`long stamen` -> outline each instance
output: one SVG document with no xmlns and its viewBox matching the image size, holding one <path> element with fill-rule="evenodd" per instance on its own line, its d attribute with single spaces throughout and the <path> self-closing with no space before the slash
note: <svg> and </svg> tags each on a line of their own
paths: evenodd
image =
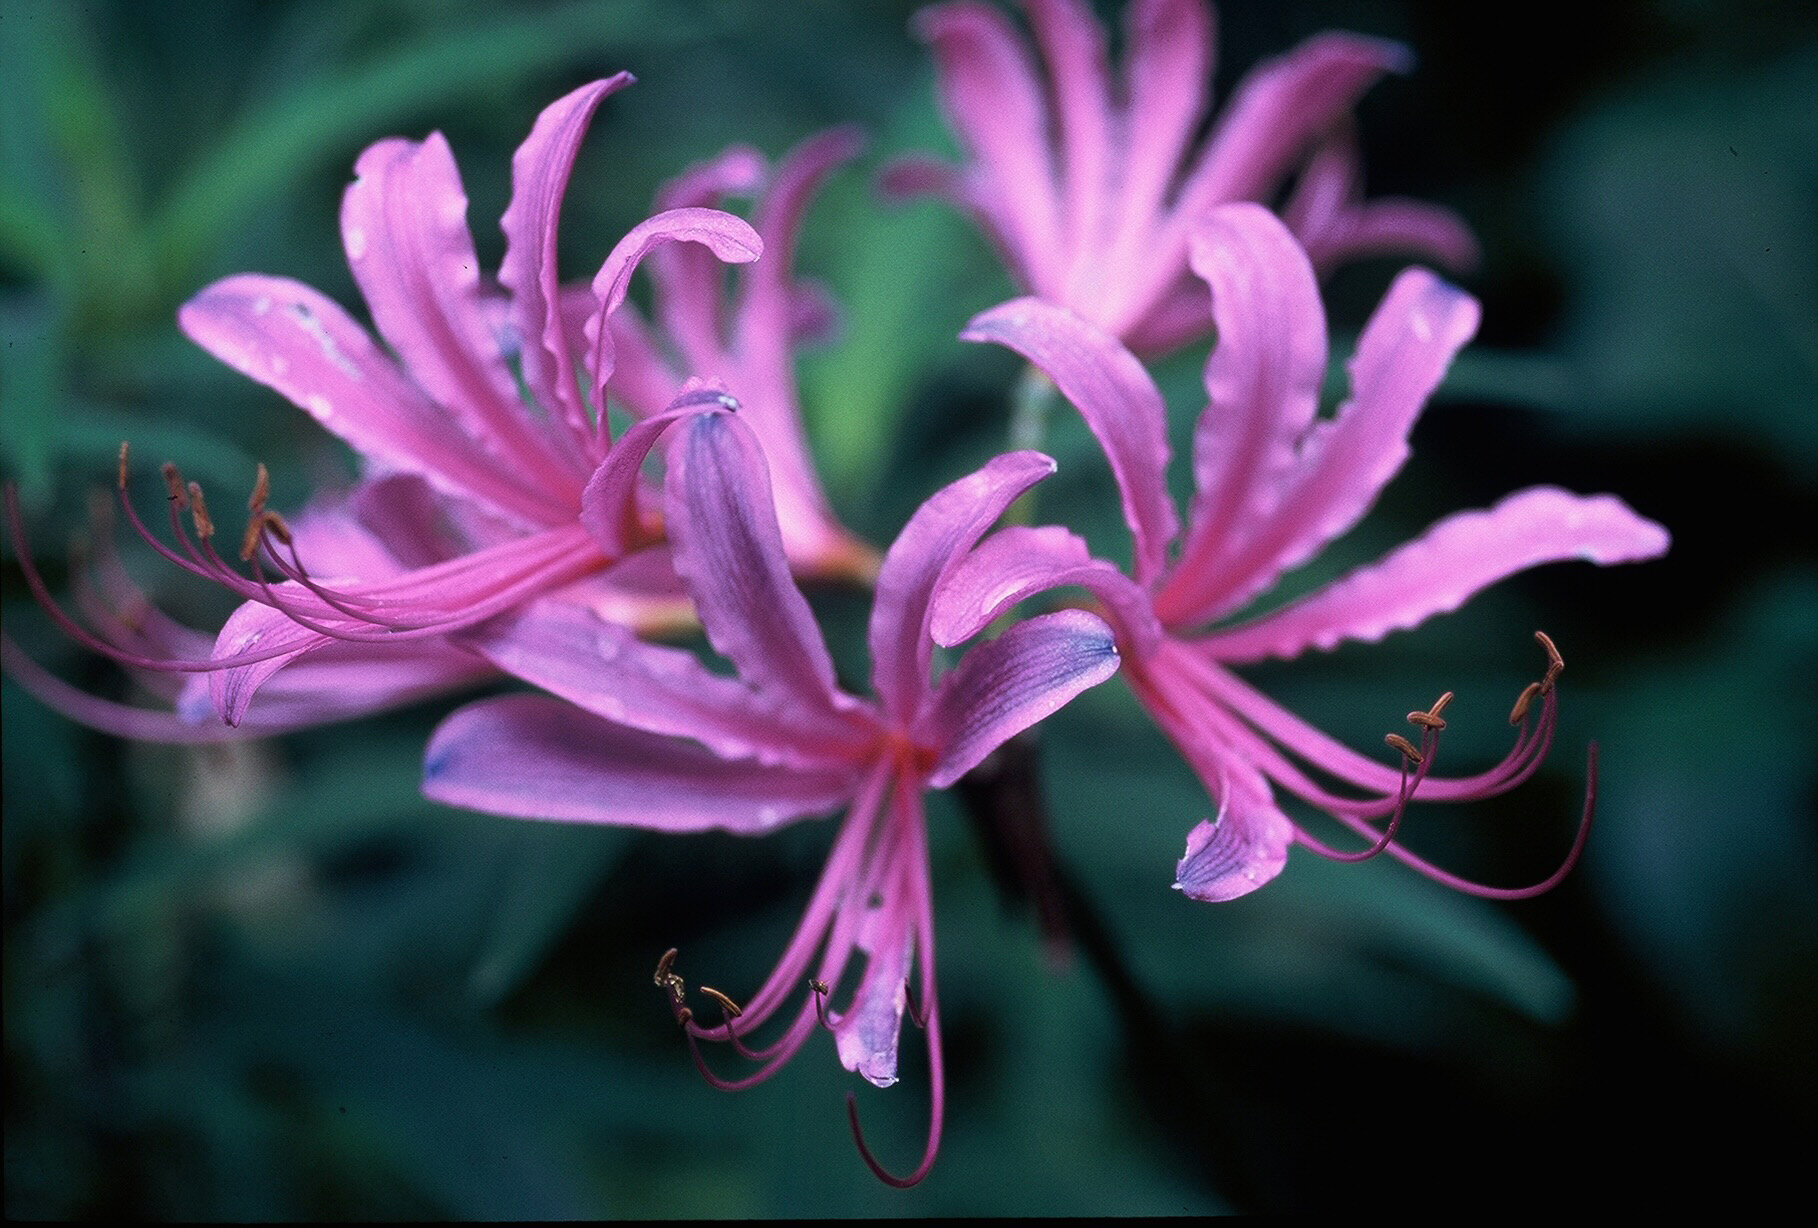
<svg viewBox="0 0 1818 1228">
<path fill-rule="evenodd" d="M 934 939 L 931 894 L 927 888 L 927 854 L 925 825 L 918 821 L 911 832 L 909 855 L 915 859 L 921 877 L 916 922 L 920 966 L 926 1013 L 918 1023 L 924 1030 L 929 1060 L 931 1095 L 930 1125 L 922 1160 L 910 1174 L 900 1177 L 890 1172 L 879 1162 L 866 1143 L 860 1123 L 856 1095 L 848 1092 L 847 1103 L 849 1121 L 860 1156 L 878 1179 L 896 1188 L 911 1188 L 927 1176 L 938 1153 L 944 1123 L 944 1064 L 934 977 Z"/>
<path fill-rule="evenodd" d="M 1403 753 L 1402 777 L 1391 819 L 1378 838 L 1367 848 L 1353 852 L 1341 852 L 1311 837 L 1297 827 L 1296 841 L 1324 858 L 1341 863 L 1359 863 L 1376 858 L 1391 847 L 1401 827 L 1409 801 L 1434 762 L 1438 741 L 1438 728 L 1415 717 L 1429 718 L 1442 728 L 1444 723 L 1435 715 L 1451 699 L 1448 691 L 1431 712 L 1409 714 L 1409 721 L 1425 728 L 1421 747 L 1417 749 L 1406 738 L 1396 734 L 1387 735 L 1386 741 Z M 1410 780 L 1409 765 L 1413 765 L 1415 770 Z"/>
<path fill-rule="evenodd" d="M 1481 898 L 1502 901 L 1529 899 L 1546 893 L 1562 883 L 1581 858 L 1587 844 L 1593 822 L 1598 784 L 1598 744 L 1592 741 L 1587 750 L 1587 783 L 1582 815 L 1572 844 L 1565 857 L 1553 873 L 1537 883 L 1521 888 L 1499 888 L 1475 882 L 1446 871 L 1396 845 L 1389 850 L 1392 855 L 1433 880 L 1461 892 Z"/>
</svg>

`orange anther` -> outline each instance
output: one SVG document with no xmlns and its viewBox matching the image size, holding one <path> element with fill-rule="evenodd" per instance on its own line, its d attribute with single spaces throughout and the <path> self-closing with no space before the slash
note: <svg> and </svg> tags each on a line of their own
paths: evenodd
<svg viewBox="0 0 1818 1228">
<path fill-rule="evenodd" d="M 191 503 L 191 509 L 196 532 L 199 538 L 206 540 L 214 535 L 214 525 L 208 513 L 202 489 L 198 483 L 192 481 L 186 486 Z"/>
<path fill-rule="evenodd" d="M 1424 761 L 1424 756 L 1414 744 L 1400 734 L 1390 733 L 1385 736 L 1385 741 L 1391 748 L 1396 750 L 1418 766 Z"/>
<path fill-rule="evenodd" d="M 1545 693 L 1545 688 L 1542 683 L 1534 682 L 1524 688 L 1510 713 L 1509 721 L 1510 725 L 1520 725 L 1526 718 L 1530 707 L 1535 698 Z"/>
<path fill-rule="evenodd" d="M 703 994 L 709 997 L 728 1015 L 732 1017 L 742 1016 L 742 1008 L 729 997 L 716 989 L 703 985 L 698 990 Z"/>
</svg>

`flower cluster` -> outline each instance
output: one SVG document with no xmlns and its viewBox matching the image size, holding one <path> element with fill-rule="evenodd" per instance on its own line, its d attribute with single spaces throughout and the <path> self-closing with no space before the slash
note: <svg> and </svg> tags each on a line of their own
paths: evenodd
<svg viewBox="0 0 1818 1228">
<path fill-rule="evenodd" d="M 1472 298 L 1420 268 L 1399 276 L 1359 340 L 1349 401 L 1324 418 L 1318 400 L 1329 354 L 1316 271 L 1366 251 L 1399 250 L 1466 265 L 1473 243 L 1459 222 L 1429 204 L 1361 198 L 1348 111 L 1376 76 L 1406 66 L 1400 47 L 1328 34 L 1255 71 L 1200 141 L 1211 19 L 1203 0 L 1134 0 L 1119 81 L 1084 0 L 1027 0 L 1039 67 L 1004 14 L 976 0 L 953 0 L 920 16 L 965 165 L 904 159 L 884 171 L 887 189 L 946 194 L 978 218 L 1028 295 L 981 314 L 962 336 L 1009 347 L 1082 414 L 1110 459 L 1134 545 L 1128 574 L 1063 526 L 995 525 L 1055 464 L 1037 451 L 1010 451 L 928 498 L 881 555 L 838 522 L 815 475 L 797 406 L 793 350 L 834 318 L 824 292 L 792 274 L 792 253 L 810 198 L 860 145 L 846 128 L 811 138 L 773 167 L 744 146 L 681 173 L 585 285 L 564 284 L 556 267 L 559 207 L 591 116 L 627 73 L 580 88 L 544 110 L 515 157 L 497 280 L 480 276 L 456 165 L 444 139 L 380 141 L 360 157 L 342 209 L 345 250 L 383 346 L 335 302 L 287 278 L 241 274 L 207 287 L 181 310 L 183 331 L 215 357 L 286 396 L 363 457 L 363 480 L 288 519 L 268 507 L 263 472 L 236 562 L 221 553 L 203 491 L 166 466 L 174 545 L 136 518 L 123 450 L 120 506 L 166 560 L 232 590 L 244 603 L 212 637 L 157 612 L 109 555 L 94 561 L 73 617 L 55 604 L 21 545 L 29 582 L 66 630 L 136 671 L 170 706 L 135 710 L 69 689 L 6 644 L 8 670 L 64 712 L 128 736 L 182 741 L 271 734 L 507 677 L 534 688 L 466 703 L 440 724 L 425 751 L 424 792 L 449 804 L 506 816 L 756 835 L 797 820 L 842 813 L 818 886 L 773 973 L 743 1004 L 703 986 L 692 1000 L 671 951 L 655 975 L 709 1080 L 739 1088 L 771 1076 L 824 1027 L 845 1067 L 880 1087 L 895 1083 L 904 1014 L 926 1030 L 934 1112 L 922 1162 L 900 1179 L 859 1148 L 882 1180 L 909 1185 L 928 1173 L 939 1145 L 944 1096 L 924 794 L 952 785 L 1006 741 L 1118 671 L 1203 780 L 1217 813 L 1190 830 L 1174 886 L 1197 900 L 1231 900 L 1282 873 L 1292 846 L 1348 861 L 1386 853 L 1460 889 L 1499 897 L 1533 893 L 1468 883 L 1405 850 L 1397 835 L 1410 802 L 1484 798 L 1525 780 L 1547 753 L 1557 721 L 1559 653 L 1517 705 L 1515 747 L 1489 772 L 1451 779 L 1433 771 L 1447 697 L 1410 717 L 1420 741 L 1391 734 L 1389 764 L 1341 746 L 1244 682 L 1232 667 L 1411 627 L 1511 573 L 1552 560 L 1618 563 L 1661 554 L 1667 534 L 1614 499 L 1537 487 L 1443 521 L 1380 561 L 1284 605 L 1252 613 L 1277 580 L 1357 523 L 1407 456 L 1409 429 L 1479 317 Z M 1140 359 L 1215 333 L 1192 460 L 1197 487 L 1184 526 L 1167 492 L 1166 406 Z M 798 582 L 809 578 L 870 587 L 871 696 L 845 689 Z M 1297 796 L 1363 840 L 1356 852 L 1334 848 L 1287 815 L 1276 792 Z M 733 674 L 654 637 L 696 625 Z M 726 1079 L 705 1062 L 703 1042 L 728 1045 L 753 1068 Z M 1017 621 L 1021 603 L 1061 588 L 1086 594 Z M 640 266 L 653 286 L 648 314 L 625 297 Z M 947 667 L 936 655 L 987 635 Z M 750 196 L 752 222 L 721 209 Z"/>
</svg>

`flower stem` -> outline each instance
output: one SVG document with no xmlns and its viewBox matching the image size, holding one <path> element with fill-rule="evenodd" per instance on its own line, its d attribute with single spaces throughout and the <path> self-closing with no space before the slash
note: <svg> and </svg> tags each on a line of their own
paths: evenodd
<svg viewBox="0 0 1818 1228">
<path fill-rule="evenodd" d="M 1023 369 L 1011 394 L 1010 406 L 1011 410 L 1007 439 L 1010 450 L 1039 449 L 1045 439 L 1048 420 L 1058 394 L 1056 386 L 1046 373 L 1029 363 Z M 1005 513 L 1004 524 L 1033 524 L 1038 491 L 1032 489 L 1021 496 Z"/>
</svg>

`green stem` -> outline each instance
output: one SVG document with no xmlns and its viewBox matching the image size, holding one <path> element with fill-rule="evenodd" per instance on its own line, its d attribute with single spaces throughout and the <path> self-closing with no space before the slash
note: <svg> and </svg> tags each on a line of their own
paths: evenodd
<svg viewBox="0 0 1818 1228">
<path fill-rule="evenodd" d="M 1025 366 L 1011 393 L 1011 411 L 1007 442 L 1011 450 L 1039 449 L 1044 441 L 1049 416 L 1058 398 L 1058 390 L 1046 373 L 1031 364 Z M 1005 524 L 1029 525 L 1034 522 L 1038 490 L 1032 489 L 1020 497 L 1004 514 Z"/>
</svg>

